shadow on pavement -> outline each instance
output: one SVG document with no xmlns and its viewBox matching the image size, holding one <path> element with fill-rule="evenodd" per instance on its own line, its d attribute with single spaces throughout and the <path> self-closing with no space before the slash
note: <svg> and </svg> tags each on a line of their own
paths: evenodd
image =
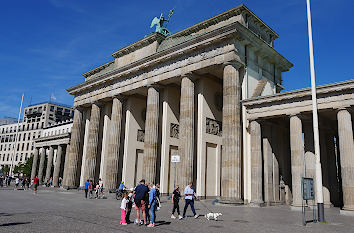
<svg viewBox="0 0 354 233">
<path fill-rule="evenodd" d="M 0 216 L 13 216 L 13 214 L 1 213 L 0 212 Z"/>
<path fill-rule="evenodd" d="M 156 221 L 155 224 L 155 226 L 166 225 L 170 225 L 171 223 L 172 222 L 160 221 Z"/>
<path fill-rule="evenodd" d="M 0 224 L 0 227 L 5 226 L 13 226 L 18 225 L 29 224 L 32 222 L 13 222 L 15 223 L 10 223 Z"/>
</svg>

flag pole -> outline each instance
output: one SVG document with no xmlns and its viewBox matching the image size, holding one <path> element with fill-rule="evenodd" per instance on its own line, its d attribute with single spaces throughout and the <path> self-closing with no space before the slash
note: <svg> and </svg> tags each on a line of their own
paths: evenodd
<svg viewBox="0 0 354 233">
<path fill-rule="evenodd" d="M 15 152 L 17 145 L 18 137 L 19 127 L 21 116 L 22 107 L 23 103 L 24 93 L 22 93 L 22 97 L 20 107 L 18 118 L 16 132 L 15 138 L 15 142 L 13 146 L 13 151 L 11 159 L 10 173 L 9 171 L 10 176 L 13 176 L 13 172 L 14 160 L 15 155 L 16 151 Z"/>
<path fill-rule="evenodd" d="M 318 126 L 318 120 L 317 99 L 316 92 L 315 75 L 314 62 L 313 47 L 312 32 L 311 19 L 310 0 L 306 0 L 307 4 L 307 14 L 308 30 L 309 50 L 310 62 L 311 84 L 312 99 L 313 117 L 313 131 L 314 135 L 315 157 L 316 161 L 315 162 L 315 169 L 316 173 L 315 178 L 316 193 L 315 193 L 317 201 L 318 213 L 318 222 L 324 222 L 324 209 L 323 196 L 322 177 L 322 173 L 320 157 L 319 131 Z"/>
</svg>

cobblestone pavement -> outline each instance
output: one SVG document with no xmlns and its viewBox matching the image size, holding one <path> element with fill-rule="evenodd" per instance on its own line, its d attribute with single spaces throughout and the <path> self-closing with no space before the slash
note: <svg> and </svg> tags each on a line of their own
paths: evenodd
<svg viewBox="0 0 354 233">
<path fill-rule="evenodd" d="M 309 223 L 305 228 L 301 223 L 301 212 L 291 211 L 289 207 L 284 206 L 255 208 L 240 206 L 236 207 L 212 205 L 210 201 L 195 202 L 197 212 L 201 215 L 208 213 L 207 208 L 223 214 L 219 221 L 208 221 L 202 216 L 197 219 L 191 218 L 191 211 L 187 212 L 188 218 L 181 220 L 174 220 L 170 218 L 171 204 L 163 197 L 162 208 L 157 213 L 157 226 L 153 229 L 132 224 L 125 226 L 119 225 L 120 213 L 120 201 L 116 201 L 110 196 L 106 199 L 84 199 L 82 191 L 68 191 L 51 188 L 40 188 L 37 196 L 32 191 L 14 190 L 2 188 L 0 192 L 0 232 L 100 232 L 150 232 L 154 231 L 161 232 L 254 232 L 258 233 L 267 232 L 354 232 L 354 217 L 340 215 L 337 208 L 326 209 L 326 217 L 327 223 Z M 311 211 L 308 211 L 308 218 L 311 218 Z M 131 219 L 135 218 L 134 212 Z"/>
</svg>

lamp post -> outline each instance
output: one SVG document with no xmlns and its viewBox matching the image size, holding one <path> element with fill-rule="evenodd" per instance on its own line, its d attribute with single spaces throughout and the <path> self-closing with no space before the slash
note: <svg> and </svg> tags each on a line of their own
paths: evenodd
<svg viewBox="0 0 354 233">
<path fill-rule="evenodd" d="M 316 173 L 315 178 L 316 191 L 315 195 L 316 195 L 318 211 L 318 222 L 324 222 L 324 207 L 322 185 L 322 174 L 320 158 L 320 150 L 319 137 L 318 120 L 317 101 L 316 92 L 315 75 L 314 62 L 313 49 L 312 32 L 311 19 L 310 0 L 306 0 L 307 4 L 307 15 L 308 27 L 309 49 L 310 62 L 311 84 L 312 99 L 313 115 L 313 131 L 314 135 L 315 157 L 316 161 L 315 164 L 315 169 Z"/>
</svg>

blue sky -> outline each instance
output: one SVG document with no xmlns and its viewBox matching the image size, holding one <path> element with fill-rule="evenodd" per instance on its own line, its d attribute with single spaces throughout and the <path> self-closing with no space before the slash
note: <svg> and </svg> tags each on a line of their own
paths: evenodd
<svg viewBox="0 0 354 233">
<path fill-rule="evenodd" d="M 25 95 L 24 104 L 48 101 L 52 92 L 58 102 L 72 105 L 74 99 L 64 90 L 83 81 L 82 73 L 94 68 L 111 60 L 110 54 L 122 47 L 142 38 L 152 31 L 149 27 L 152 19 L 163 11 L 166 15 L 170 9 L 175 7 L 175 12 L 168 27 L 172 33 L 176 32 L 243 3 L 280 35 L 275 42 L 275 48 L 295 65 L 291 70 L 283 74 L 284 84 L 287 90 L 310 87 L 306 12 L 306 0 L 251 0 L 247 1 L 211 0 L 181 0 L 157 1 L 89 0 L 3 0 L 0 4 L 0 76 L 1 80 L 0 93 L 0 116 L 17 116 L 22 91 Z M 348 0 L 311 0 L 316 76 L 318 85 L 353 79 L 354 41 L 354 1 Z"/>
</svg>

